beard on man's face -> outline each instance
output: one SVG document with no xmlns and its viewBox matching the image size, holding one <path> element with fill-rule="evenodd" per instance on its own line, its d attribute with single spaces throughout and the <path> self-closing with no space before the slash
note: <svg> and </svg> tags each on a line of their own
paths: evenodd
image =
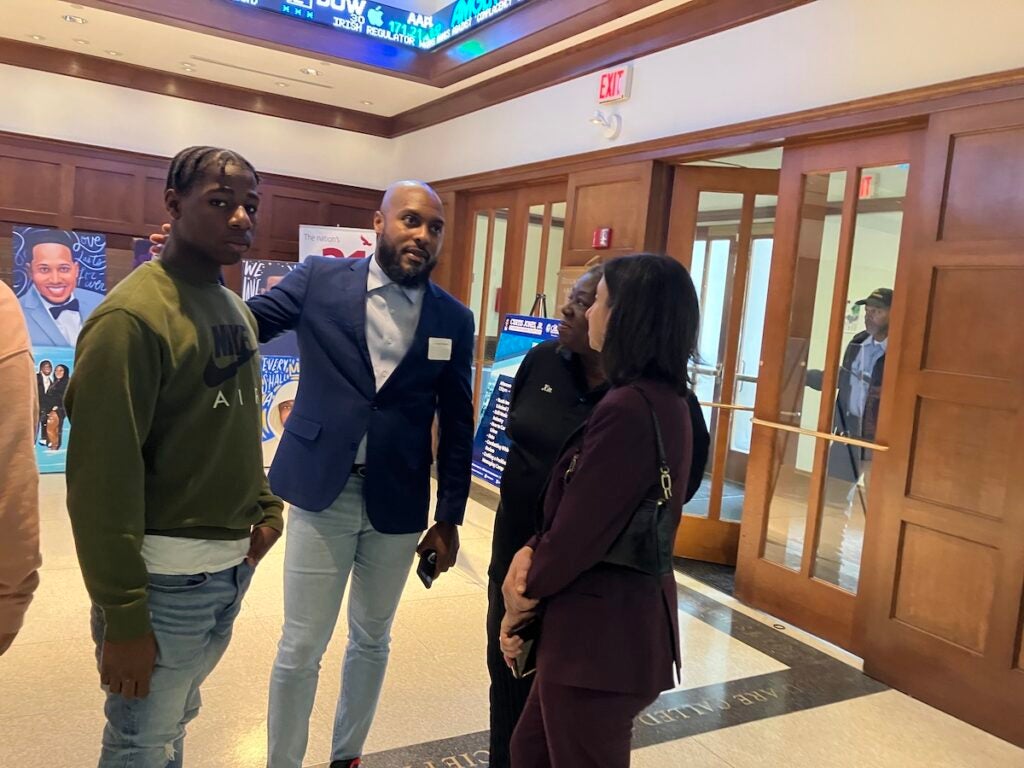
<svg viewBox="0 0 1024 768">
<path fill-rule="evenodd" d="M 376 251 L 378 261 L 385 274 L 394 282 L 405 287 L 414 287 L 425 285 L 437 264 L 436 256 L 431 255 L 427 261 L 404 268 L 402 262 L 402 254 L 381 234 Z"/>
</svg>

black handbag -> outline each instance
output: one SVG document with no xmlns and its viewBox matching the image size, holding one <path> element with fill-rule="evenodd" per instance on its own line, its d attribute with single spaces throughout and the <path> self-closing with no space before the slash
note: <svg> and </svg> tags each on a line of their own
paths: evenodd
<svg viewBox="0 0 1024 768">
<path fill-rule="evenodd" d="M 657 498 L 644 499 L 638 506 L 627 524 L 613 543 L 601 562 L 634 570 L 653 576 L 661 576 L 671 572 L 675 529 L 672 511 L 673 486 L 659 421 L 652 404 L 641 388 L 633 386 L 634 390 L 638 392 L 648 405 L 655 437 L 661 493 Z"/>
<path fill-rule="evenodd" d="M 673 492 L 672 480 L 659 421 L 653 406 L 643 390 L 634 385 L 633 389 L 643 398 L 648 407 L 655 437 L 661 492 L 658 496 L 641 501 L 624 527 L 612 544 L 600 563 L 628 568 L 649 575 L 660 576 L 671 572 L 675 529 L 671 507 Z M 580 452 L 578 450 L 571 460 L 564 477 L 566 485 L 570 482 L 575 471 Z"/>
</svg>

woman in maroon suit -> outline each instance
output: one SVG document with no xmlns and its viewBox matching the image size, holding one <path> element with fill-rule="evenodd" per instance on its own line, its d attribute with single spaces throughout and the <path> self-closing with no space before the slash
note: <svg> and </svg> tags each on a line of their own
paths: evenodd
<svg viewBox="0 0 1024 768">
<path fill-rule="evenodd" d="M 691 423 L 686 398 L 688 391 L 687 365 L 696 347 L 699 319 L 697 295 L 687 270 L 668 257 L 643 254 L 608 262 L 594 305 L 588 312 L 591 346 L 598 351 L 612 387 L 556 463 L 544 502 L 543 531 L 516 555 L 503 587 L 507 613 L 502 626 L 502 648 L 510 662 L 522 653 L 522 641 L 513 631 L 536 613 L 541 616 L 535 684 L 512 741 L 512 768 L 623 768 L 629 765 L 632 719 L 664 690 L 674 687 L 679 663 L 676 586 L 671 570 L 670 546 L 679 520 L 691 459 Z M 678 491 L 669 500 L 661 530 L 661 556 L 636 568 L 606 562 L 617 557 L 622 534 L 644 501 L 664 498 L 655 418 L 663 441 L 665 465 Z"/>
</svg>

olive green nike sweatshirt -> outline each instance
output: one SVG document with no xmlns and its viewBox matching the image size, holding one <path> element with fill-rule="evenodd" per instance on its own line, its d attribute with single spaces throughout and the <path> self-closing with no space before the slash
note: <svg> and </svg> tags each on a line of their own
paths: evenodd
<svg viewBox="0 0 1024 768">
<path fill-rule="evenodd" d="M 282 529 L 283 502 L 270 493 L 263 467 L 261 443 L 261 379 L 255 320 L 241 299 L 220 284 L 187 282 L 157 260 L 141 266 L 116 287 L 84 325 L 78 341 L 75 364 L 65 401 L 71 425 L 67 462 L 68 506 L 80 563 L 90 597 L 106 614 L 106 640 L 119 641 L 141 636 L 150 630 L 147 596 L 148 573 L 141 552 L 144 534 L 215 540 L 247 539 L 254 525 Z"/>
</svg>

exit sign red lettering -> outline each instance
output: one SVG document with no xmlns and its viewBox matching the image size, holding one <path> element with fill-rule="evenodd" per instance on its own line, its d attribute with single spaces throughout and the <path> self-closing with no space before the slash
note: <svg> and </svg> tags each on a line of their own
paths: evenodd
<svg viewBox="0 0 1024 768">
<path fill-rule="evenodd" d="M 859 195 L 859 199 L 866 199 L 874 197 L 875 193 L 875 178 L 871 175 L 863 175 L 860 180 Z"/>
<path fill-rule="evenodd" d="M 627 64 L 601 73 L 599 83 L 599 95 L 598 102 L 602 104 L 626 100 L 630 97 L 632 76 L 632 64 Z"/>
</svg>

